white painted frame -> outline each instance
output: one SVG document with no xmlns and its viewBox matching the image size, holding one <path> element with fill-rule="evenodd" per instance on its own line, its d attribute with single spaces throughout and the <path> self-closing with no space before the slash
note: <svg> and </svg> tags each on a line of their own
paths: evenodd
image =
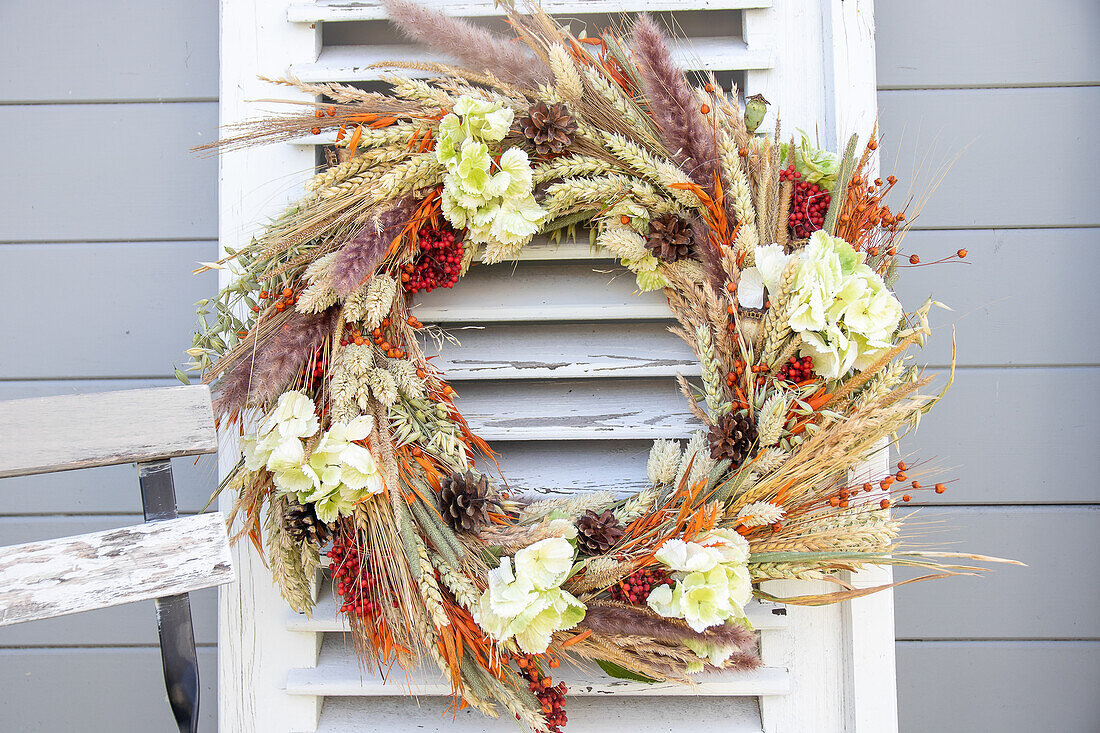
<svg viewBox="0 0 1100 733">
<path fill-rule="evenodd" d="M 743 8 L 743 53 L 774 60 L 774 67 L 746 70 L 746 94 L 763 93 L 780 108 L 786 132 L 801 128 L 834 150 L 842 147 L 850 133 L 868 134 L 877 116 L 873 0 L 774 0 L 726 4 Z M 837 732 L 890 733 L 897 730 L 892 594 L 885 592 L 847 604 L 822 608 L 790 607 L 788 629 L 765 633 L 761 647 L 765 665 L 788 668 L 792 674 L 789 694 L 762 696 L 761 711 L 765 733 Z M 262 562 L 248 543 L 240 543 L 233 552 L 240 582 L 219 591 L 219 717 L 221 730 L 237 733 L 316 730 L 322 697 L 287 693 L 288 672 L 317 666 L 322 634 L 308 626 L 295 630 Z M 273 96 L 257 76 L 279 77 L 293 69 L 313 70 L 319 59 L 320 33 L 313 21 L 332 17 L 311 4 L 286 0 L 221 0 L 221 125 L 261 115 L 270 106 L 256 101 Z M 301 193 L 300 184 L 314 165 L 314 146 L 286 144 L 235 152 L 220 159 L 220 241 L 231 246 L 246 239 L 264 221 Z M 232 435 L 222 435 L 220 469 L 223 474 L 236 463 L 237 448 Z M 856 586 L 890 581 L 889 569 L 858 574 L 852 581 Z M 804 583 L 773 583 L 769 590 L 778 595 L 814 592 Z M 376 2 L 349 3 L 357 20 L 378 17 Z M 886 472 L 886 450 L 865 471 L 876 476 Z M 708 8 L 704 0 L 677 0 L 676 9 Z M 471 7 L 489 4 L 471 0 Z M 231 276 L 223 270 L 222 285 Z M 820 591 L 836 590 L 823 583 Z"/>
</svg>

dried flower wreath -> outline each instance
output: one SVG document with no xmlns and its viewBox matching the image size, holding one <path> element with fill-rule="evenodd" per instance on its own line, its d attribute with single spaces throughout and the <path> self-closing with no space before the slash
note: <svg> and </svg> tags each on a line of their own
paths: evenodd
<svg viewBox="0 0 1100 733">
<path fill-rule="evenodd" d="M 712 79 L 696 88 L 672 62 L 663 31 L 644 15 L 625 33 L 577 38 L 536 7 L 507 13 L 521 45 L 404 0 L 384 0 L 390 16 L 405 32 L 466 64 L 389 64 L 435 75 L 429 80 L 394 76 L 385 95 L 342 85 L 280 81 L 322 99 L 307 110 L 246 123 L 213 147 L 226 150 L 336 130 L 338 157 L 306 185 L 307 193 L 253 241 L 224 260 L 240 277 L 199 309 L 203 327 L 189 353 L 204 382 L 216 382 L 216 413 L 241 428 L 244 457 L 221 486 L 237 493 L 235 516 L 268 563 L 287 603 L 307 613 L 323 547 L 360 656 L 382 666 L 434 660 L 460 700 L 493 716 L 500 705 L 534 730 L 557 730 L 565 721 L 562 686 L 550 686 L 549 672 L 561 659 L 596 660 L 607 672 L 652 680 L 686 680 L 694 670 L 756 666 L 755 639 L 743 609 L 766 579 L 822 579 L 872 563 L 932 567 L 940 574 L 973 570 L 954 562 L 972 556 L 906 551 L 896 545 L 901 523 L 887 508 L 922 488 L 903 464 L 880 482 L 852 481 L 850 472 L 888 437 L 912 426 L 939 398 L 921 392 L 930 380 L 904 354 L 927 337 L 930 302 L 907 316 L 891 290 L 907 217 L 882 203 L 896 179 L 868 180 L 876 137 L 835 154 L 758 132 L 768 103 L 757 95 L 743 108 Z M 476 467 L 495 455 L 468 427 L 442 374 L 426 360 L 416 336 L 424 327 L 409 308 L 415 294 L 454 285 L 477 259 L 490 264 L 513 257 L 534 235 L 588 226 L 595 243 L 635 273 L 640 291 L 663 289 L 678 325 L 671 330 L 693 347 L 701 365 L 701 388 L 678 379 L 691 411 L 704 427 L 686 442 L 656 440 L 647 465 L 650 488 L 624 497 L 613 490 L 539 502 L 502 493 Z M 783 601 L 814 604 L 842 601 L 871 591 L 850 589 Z"/>
</svg>

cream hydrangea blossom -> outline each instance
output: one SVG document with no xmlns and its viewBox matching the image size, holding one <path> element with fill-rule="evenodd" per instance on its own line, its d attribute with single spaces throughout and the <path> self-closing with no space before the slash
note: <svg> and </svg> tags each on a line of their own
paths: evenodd
<svg viewBox="0 0 1100 733">
<path fill-rule="evenodd" d="M 496 261 L 518 250 L 529 241 L 545 222 L 546 214 L 533 197 L 533 174 L 526 152 L 519 148 L 508 148 L 494 163 L 488 144 L 501 141 L 512 124 L 513 111 L 495 103 L 464 96 L 456 102 L 453 111 L 441 120 L 436 151 L 437 158 L 447 169 L 441 201 L 442 213 L 453 226 L 467 228 L 469 241 L 488 244 L 485 258 Z"/>
<path fill-rule="evenodd" d="M 258 432 L 244 436 L 242 442 L 246 469 L 255 471 L 265 468 L 270 471 L 275 487 L 283 493 L 294 494 L 299 502 L 313 502 L 318 517 L 327 522 L 335 520 L 338 516 L 351 514 L 356 504 L 368 496 L 383 491 L 383 480 L 377 461 L 368 449 L 357 443 L 368 437 L 373 427 L 373 419 L 368 416 L 357 417 L 349 423 L 335 422 L 323 433 L 308 456 L 304 439 L 313 437 L 320 428 L 313 401 L 301 392 L 290 391 L 280 396 L 276 407 L 262 422 Z"/>
<path fill-rule="evenodd" d="M 574 551 L 572 544 L 562 537 L 552 537 L 538 542 L 516 553 L 514 568 L 511 557 L 503 557 L 498 568 L 489 572 L 489 586 L 478 601 L 476 622 L 494 638 L 501 641 L 514 637 L 520 649 L 527 653 L 541 653 L 546 650 L 555 631 L 572 628 L 584 618 L 585 608 L 580 601 L 559 587 L 567 577 L 573 565 Z"/>
<path fill-rule="evenodd" d="M 817 374 L 835 380 L 852 369 L 864 369 L 890 347 L 892 336 L 903 314 L 900 302 L 886 286 L 881 277 L 862 261 L 862 255 L 844 240 L 819 231 L 813 233 L 808 244 L 796 255 L 788 255 L 776 244 L 757 246 L 754 251 L 755 266 L 742 270 L 737 299 L 743 307 L 763 307 L 765 289 L 773 295 L 779 291 L 782 274 L 793 257 L 799 258 L 791 295 L 789 321 L 790 328 L 802 336 L 801 356 L 813 356 Z"/>
<path fill-rule="evenodd" d="M 715 530 L 691 542 L 675 539 L 666 541 L 655 555 L 656 559 L 673 571 L 674 586 L 661 586 L 653 590 L 647 598 L 648 606 L 661 616 L 684 619 L 697 633 L 726 622 L 744 622 L 744 607 L 751 597 L 751 581 L 747 568 L 749 552 L 747 542 L 738 533 L 728 530 Z"/>
</svg>

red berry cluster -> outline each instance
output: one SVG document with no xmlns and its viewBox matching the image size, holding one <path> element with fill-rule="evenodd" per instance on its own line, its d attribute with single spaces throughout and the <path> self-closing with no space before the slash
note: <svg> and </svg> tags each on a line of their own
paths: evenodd
<svg viewBox="0 0 1100 733">
<path fill-rule="evenodd" d="M 373 616 L 381 610 L 371 590 L 377 586 L 378 580 L 369 563 L 363 563 L 358 545 L 354 540 L 341 535 L 334 539 L 333 546 L 327 554 L 331 561 L 329 570 L 335 581 L 336 589 L 343 601 L 339 611 L 363 617 Z"/>
<path fill-rule="evenodd" d="M 304 385 L 307 390 L 312 388 L 321 382 L 325 374 L 326 368 L 326 361 L 324 352 L 322 348 L 317 348 L 313 353 L 310 360 L 305 367 Z"/>
<path fill-rule="evenodd" d="M 462 242 L 457 239 L 453 230 L 442 228 L 420 230 L 418 239 L 420 253 L 416 262 L 405 266 L 401 278 L 405 291 L 410 293 L 429 292 L 436 288 L 452 288 L 458 278 L 464 251 Z"/>
<path fill-rule="evenodd" d="M 788 223 L 796 238 L 808 238 L 813 232 L 822 228 L 831 200 L 829 192 L 815 184 L 799 181 L 801 175 L 792 165 L 780 172 L 780 179 L 784 181 L 795 181 L 789 215 Z"/>
<path fill-rule="evenodd" d="M 609 589 L 613 600 L 637 605 L 645 603 L 651 591 L 662 585 L 672 585 L 673 583 L 667 572 L 657 568 L 644 568 L 636 571 Z"/>
<path fill-rule="evenodd" d="M 565 710 L 565 696 L 567 688 L 563 681 L 554 686 L 549 675 L 544 675 L 532 656 L 518 656 L 516 661 L 522 672 L 528 681 L 530 690 L 540 702 L 541 710 L 547 721 L 548 729 L 551 733 L 562 733 L 562 728 L 567 722 L 567 716 Z M 556 666 L 556 660 L 551 660 L 551 666 Z"/>
<path fill-rule="evenodd" d="M 813 377 L 814 362 L 812 356 L 806 356 L 801 358 L 793 357 L 781 368 L 778 374 L 778 378 L 792 383 L 798 383 Z"/>
</svg>

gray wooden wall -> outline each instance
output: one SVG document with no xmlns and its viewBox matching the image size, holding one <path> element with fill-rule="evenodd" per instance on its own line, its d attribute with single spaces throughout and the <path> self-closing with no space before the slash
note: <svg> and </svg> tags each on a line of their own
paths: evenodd
<svg viewBox="0 0 1100 733">
<path fill-rule="evenodd" d="M 960 369 L 952 393 L 905 446 L 959 480 L 918 515 L 926 541 L 1016 557 L 1030 567 L 1000 569 L 995 575 L 904 587 L 896 595 L 901 731 L 1095 731 L 1100 725 L 1100 589 L 1095 559 L 1100 553 L 1095 386 L 1100 358 L 1092 318 L 1098 309 L 1088 256 L 1100 245 L 1089 174 L 1100 167 L 1092 132 L 1100 115 L 1100 56 L 1091 37 L 1100 26 L 1100 11 L 1092 0 L 1051 0 L 1038 12 L 1027 3 L 878 0 L 877 14 L 884 171 L 925 182 L 940 164 L 959 156 L 920 218 L 907 246 L 927 261 L 965 247 L 972 263 L 907 271 L 902 298 L 914 306 L 933 290 L 956 310 L 936 315 L 943 329 L 928 356 L 934 366 L 947 364 L 950 324 L 958 328 Z M 216 164 L 186 151 L 214 136 L 217 117 L 217 3 L 213 0 L 102 0 L 96 3 L 42 0 L 0 6 L 0 281 L 9 309 L 0 326 L 0 399 L 172 383 L 171 366 L 189 342 L 191 303 L 215 288 L 214 278 L 189 275 L 195 261 L 212 259 L 216 248 Z M 0 630 L 0 730 L 61 731 L 169 730 L 151 603 Z M 136 477 L 128 466 L 0 482 L 0 545 L 130 524 L 141 520 Z M 211 731 L 215 714 L 216 603 L 210 591 L 193 597 L 204 684 L 204 725 Z M 215 481 L 212 461 L 176 461 L 177 490 L 184 510 L 199 511 Z"/>
</svg>

